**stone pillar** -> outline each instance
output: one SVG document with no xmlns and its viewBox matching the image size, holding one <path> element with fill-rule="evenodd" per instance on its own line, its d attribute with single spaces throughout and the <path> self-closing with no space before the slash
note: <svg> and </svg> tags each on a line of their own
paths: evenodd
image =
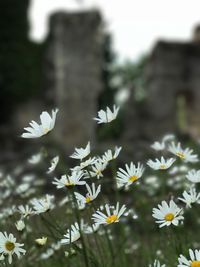
<svg viewBox="0 0 200 267">
<path fill-rule="evenodd" d="M 59 108 L 58 120 L 55 131 L 57 138 L 67 146 L 81 145 L 90 140 L 95 140 L 95 130 L 96 124 L 93 119 L 97 112 L 97 103 L 99 95 L 103 88 L 102 82 L 103 46 L 104 36 L 102 32 L 102 23 L 100 14 L 94 10 L 89 12 L 71 13 L 65 13 L 59 12 L 50 17 L 50 32 L 47 44 L 47 56 L 48 68 L 46 68 L 46 74 L 48 81 L 48 98 L 52 104 Z"/>
</svg>

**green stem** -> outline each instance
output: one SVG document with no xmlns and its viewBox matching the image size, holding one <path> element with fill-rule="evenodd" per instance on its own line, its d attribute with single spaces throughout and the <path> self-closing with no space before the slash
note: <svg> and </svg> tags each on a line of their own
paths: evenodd
<svg viewBox="0 0 200 267">
<path fill-rule="evenodd" d="M 80 216 L 78 208 L 76 199 L 74 190 L 72 188 L 71 193 L 72 191 L 72 196 L 73 202 L 75 206 L 75 213 L 77 221 L 79 226 L 80 234 L 80 238 L 83 249 L 83 254 L 85 261 L 85 265 L 86 267 L 90 267 L 89 262 L 88 256 L 87 253 L 86 245 L 82 234 L 81 227 L 81 223 Z"/>
</svg>

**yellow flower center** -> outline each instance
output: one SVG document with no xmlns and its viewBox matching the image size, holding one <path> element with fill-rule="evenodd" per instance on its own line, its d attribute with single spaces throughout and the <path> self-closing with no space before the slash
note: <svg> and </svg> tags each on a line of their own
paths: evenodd
<svg viewBox="0 0 200 267">
<path fill-rule="evenodd" d="M 160 167 L 161 171 L 162 170 L 166 169 L 166 165 L 165 164 L 161 164 Z"/>
<path fill-rule="evenodd" d="M 65 184 L 66 187 L 70 187 L 75 185 L 71 182 L 66 181 Z"/>
<path fill-rule="evenodd" d="M 111 215 L 106 218 L 106 222 L 108 223 L 112 223 L 118 220 L 118 219 L 117 215 L 113 214 L 114 215 Z"/>
<path fill-rule="evenodd" d="M 101 175 L 101 171 L 99 170 L 97 170 L 96 173 L 96 175 Z"/>
<path fill-rule="evenodd" d="M 172 221 L 174 218 L 174 214 L 172 213 L 167 213 L 164 218 L 165 218 L 166 221 Z"/>
<path fill-rule="evenodd" d="M 134 175 L 129 177 L 129 181 L 132 181 L 133 182 L 137 180 L 138 178 L 138 176 Z"/>
<path fill-rule="evenodd" d="M 176 152 L 176 155 L 182 159 L 186 158 L 185 157 L 184 153 L 180 152 Z"/>
<path fill-rule="evenodd" d="M 11 251 L 15 248 L 15 244 L 13 242 L 9 241 L 8 240 L 5 244 L 5 248 L 9 251 Z"/>
<path fill-rule="evenodd" d="M 41 237 L 43 238 L 39 238 L 34 241 L 39 245 L 41 245 L 41 246 L 46 244 L 47 240 L 47 237 Z"/>
<path fill-rule="evenodd" d="M 200 261 L 192 261 L 190 266 L 193 267 L 200 267 Z"/>
<path fill-rule="evenodd" d="M 86 197 L 85 199 L 87 203 L 91 202 L 92 200 L 90 196 L 89 195 L 87 196 Z"/>
<path fill-rule="evenodd" d="M 49 128 L 44 128 L 43 130 L 44 134 L 47 134 L 49 132 Z"/>
</svg>

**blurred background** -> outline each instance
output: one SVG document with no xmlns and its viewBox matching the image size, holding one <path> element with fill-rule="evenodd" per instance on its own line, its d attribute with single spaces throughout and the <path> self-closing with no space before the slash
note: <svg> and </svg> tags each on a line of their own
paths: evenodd
<svg viewBox="0 0 200 267">
<path fill-rule="evenodd" d="M 38 147 L 44 143 L 51 147 L 59 147 L 65 154 L 73 151 L 74 146 L 84 146 L 90 139 L 95 147 L 100 150 L 116 144 L 125 146 L 123 158 L 133 158 L 142 159 L 146 154 L 145 149 L 150 143 L 168 133 L 175 133 L 182 138 L 199 138 L 200 130 L 200 30 L 199 1 L 193 0 L 188 1 L 172 0 L 164 1 L 154 0 L 150 1 L 112 0 L 22 0 L 18 1 L 8 0 L 0 0 L 0 149 L 0 164 L 22 158 L 37 151 Z M 59 108 L 58 117 L 54 131 L 46 138 L 38 140 L 24 140 L 20 136 L 31 120 L 39 121 L 39 114 L 45 110 L 50 111 L 55 107 Z M 107 106 L 112 107 L 114 103 L 120 106 L 120 114 L 117 120 L 110 125 L 97 126 L 93 119 L 96 115 L 98 110 Z"/>
</svg>

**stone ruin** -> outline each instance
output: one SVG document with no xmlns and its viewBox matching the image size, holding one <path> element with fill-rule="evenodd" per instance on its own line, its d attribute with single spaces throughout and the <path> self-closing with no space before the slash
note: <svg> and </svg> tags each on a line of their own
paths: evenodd
<svg viewBox="0 0 200 267">
<path fill-rule="evenodd" d="M 37 120 L 42 110 L 58 107 L 60 110 L 55 131 L 50 135 L 63 146 L 70 150 L 75 146 L 83 145 L 90 139 L 94 144 L 96 137 L 96 123 L 91 119 L 97 114 L 99 97 L 104 89 L 102 70 L 104 66 L 103 44 L 105 40 L 101 16 L 97 10 L 74 13 L 68 13 L 58 12 L 50 17 L 49 34 L 43 48 L 43 74 L 44 80 L 42 94 L 34 98 L 32 97 L 16 109 L 11 122 L 8 126 L 0 125 L 0 133 L 3 129 L 7 129 L 0 143 L 5 144 L 6 136 L 9 141 L 15 136 L 20 146 L 16 149 L 16 156 L 22 143 L 27 143 L 19 138 L 20 132 L 32 119 Z M 169 132 L 179 132 L 195 137 L 199 136 L 200 132 L 199 120 L 200 98 L 200 28 L 196 27 L 193 41 L 184 43 L 159 41 L 155 46 L 147 62 L 144 74 L 147 96 L 142 105 L 133 101 L 131 97 L 126 105 L 123 113 L 124 129 L 121 137 L 118 143 L 125 145 L 127 149 L 127 158 L 132 158 L 134 153 L 140 151 L 144 154 L 144 147 L 151 142 Z M 26 28 L 21 42 L 27 44 Z M 5 158 L 5 152 L 13 150 L 9 142 L 10 147 L 0 154 Z M 30 0 L 23 0 L 26 9 Z M 104 144 L 101 143 L 99 147 L 103 149 Z M 12 158 L 9 153 L 8 159 Z M 0 88 L 2 83 L 0 78 Z M 8 131 L 10 135 L 7 137 Z"/>
<path fill-rule="evenodd" d="M 56 123 L 56 131 L 52 131 L 51 136 L 48 142 L 60 144 L 66 150 L 70 150 L 77 146 L 83 145 L 89 141 L 95 142 L 96 136 L 96 124 L 93 120 L 97 113 L 99 97 L 104 88 L 103 80 L 102 76 L 104 60 L 104 48 L 105 36 L 102 19 L 100 13 L 94 10 L 79 12 L 57 12 L 50 17 L 49 24 L 49 33 L 47 39 L 41 46 L 41 58 L 37 61 L 42 60 L 42 84 L 40 93 L 33 97 L 31 96 L 25 101 L 17 105 L 9 120 L 5 123 L 0 121 L 1 146 L 3 153 L 0 154 L 0 159 L 9 159 L 18 157 L 19 151 L 23 151 L 23 145 L 27 151 L 32 149 L 31 142 L 37 148 L 37 144 L 43 145 L 45 141 L 44 139 L 28 142 L 20 138 L 21 133 L 31 120 L 39 120 L 40 113 L 45 109 L 49 111 L 53 108 L 59 108 L 59 112 Z M 23 0 L 22 5 L 16 11 L 12 20 L 13 28 L 18 16 L 24 17 L 24 26 L 26 30 L 20 40 L 23 48 L 28 39 L 27 28 L 27 8 L 30 2 L 29 0 Z M 13 13 L 5 1 L 3 6 L 11 17 Z M 0 88 L 1 86 L 1 76 L 5 76 L 0 67 Z M 22 72 L 30 67 L 28 65 L 18 72 Z M 10 37 L 12 41 L 12 32 L 9 32 Z M 12 71 L 17 74 L 18 68 Z M 5 86 L 7 82 L 7 88 L 10 81 L 6 80 Z M 30 72 L 30 78 L 35 77 Z M 5 115 L 8 114 L 6 105 Z M 22 89 L 27 92 L 27 87 Z M 28 76 L 23 79 L 29 80 Z M 1 99 L 2 103 L 6 102 Z M 28 147 L 25 145 L 29 143 Z"/>
<path fill-rule="evenodd" d="M 76 145 L 81 145 L 86 142 L 91 138 L 95 142 L 95 130 L 96 124 L 92 119 L 97 114 L 97 108 L 98 98 L 103 88 L 102 74 L 103 56 L 103 49 L 104 35 L 102 31 L 102 20 L 99 12 L 95 11 L 90 12 L 70 13 L 65 13 L 59 12 L 50 17 L 50 30 L 49 37 L 47 41 L 46 62 L 46 71 L 45 75 L 48 83 L 47 100 L 51 102 L 60 109 L 56 128 L 57 138 L 73 147 Z"/>
<path fill-rule="evenodd" d="M 200 136 L 200 51 L 200 31 L 199 27 L 195 31 L 195 35 L 192 41 L 188 42 L 158 41 L 153 50 L 146 64 L 144 76 L 146 87 L 146 91 L 147 95 L 141 107 L 139 106 L 131 100 L 127 105 L 127 122 L 125 126 L 124 138 L 129 142 L 133 142 L 138 143 L 138 140 L 151 142 L 161 137 L 167 133 L 176 133 L 191 136 L 196 138 Z"/>
</svg>

